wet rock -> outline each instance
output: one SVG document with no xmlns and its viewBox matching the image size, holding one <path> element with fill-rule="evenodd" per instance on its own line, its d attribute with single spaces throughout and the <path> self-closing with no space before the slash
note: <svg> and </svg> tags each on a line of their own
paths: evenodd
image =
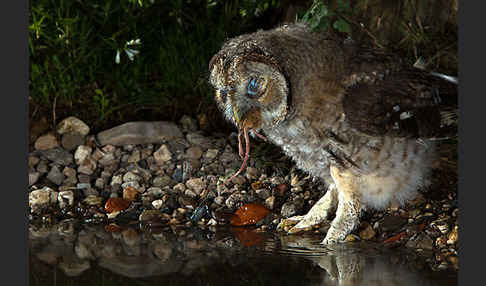
<svg viewBox="0 0 486 286">
<path fill-rule="evenodd" d="M 133 187 L 129 186 L 128 186 L 123 189 L 123 198 L 128 201 L 131 202 L 135 201 L 137 197 L 138 193 L 137 189 Z"/>
<path fill-rule="evenodd" d="M 163 215 L 162 214 L 159 210 L 143 210 L 139 217 L 139 221 L 144 222 L 156 219 L 158 219 L 162 218 Z"/>
<path fill-rule="evenodd" d="M 185 154 L 185 158 L 193 159 L 197 159 L 201 158 L 202 154 L 202 149 L 198 146 L 193 146 L 187 149 Z"/>
<path fill-rule="evenodd" d="M 160 166 L 171 160 L 172 156 L 172 154 L 166 144 L 162 144 L 160 148 L 153 154 L 155 161 L 156 164 Z"/>
<path fill-rule="evenodd" d="M 38 172 L 29 172 L 29 186 L 31 186 L 35 184 L 38 180 L 40 176 L 40 173 Z"/>
<path fill-rule="evenodd" d="M 127 162 L 129 163 L 133 163 L 137 162 L 141 160 L 141 154 L 140 150 L 134 150 L 128 158 Z"/>
<path fill-rule="evenodd" d="M 206 183 L 200 178 L 193 178 L 195 179 L 191 179 L 186 182 L 186 187 L 190 189 L 196 193 L 198 195 L 201 193 L 204 188 L 206 188 Z"/>
<path fill-rule="evenodd" d="M 79 145 L 74 154 L 74 158 L 77 165 L 81 165 L 90 157 L 92 150 L 92 148 L 86 145 Z"/>
<path fill-rule="evenodd" d="M 35 141 L 34 148 L 37 150 L 48 150 L 59 146 L 59 143 L 55 135 L 48 133 L 48 134 L 41 136 Z"/>
<path fill-rule="evenodd" d="M 237 226 L 252 225 L 263 219 L 270 211 L 262 205 L 251 203 L 242 206 L 235 212 L 233 217 L 231 217 L 230 225 Z"/>
<path fill-rule="evenodd" d="M 173 183 L 172 179 L 168 176 L 166 175 L 162 175 L 164 176 L 158 176 L 153 179 L 153 183 L 151 184 L 155 187 L 162 187 L 170 185 Z"/>
<path fill-rule="evenodd" d="M 240 193 L 236 192 L 232 194 L 226 199 L 225 204 L 228 208 L 232 209 L 238 207 L 238 205 L 244 201 L 244 198 Z"/>
<path fill-rule="evenodd" d="M 272 196 L 268 197 L 265 201 L 265 205 L 268 209 L 273 210 L 275 205 L 275 196 Z"/>
<path fill-rule="evenodd" d="M 448 234 L 447 239 L 447 244 L 452 245 L 456 243 L 458 239 L 458 228 L 459 227 L 455 226 L 452 231 Z"/>
<path fill-rule="evenodd" d="M 59 169 L 60 168 L 56 165 L 53 165 L 47 176 L 47 179 L 57 185 L 61 185 L 65 177 L 64 176 Z"/>
<path fill-rule="evenodd" d="M 37 190 L 35 190 L 29 193 L 29 206 L 31 207 L 32 211 L 42 208 L 50 204 L 51 202 L 51 195 L 54 191 L 50 188 L 48 187 L 44 187 L 44 188 Z"/>
<path fill-rule="evenodd" d="M 105 187 L 106 183 L 106 179 L 104 178 L 97 178 L 95 181 L 95 187 L 99 189 L 103 189 Z"/>
<path fill-rule="evenodd" d="M 113 175 L 110 185 L 112 186 L 116 184 L 121 185 L 123 182 L 122 175 L 115 175 L 114 177 Z"/>
<path fill-rule="evenodd" d="M 37 165 L 40 160 L 37 156 L 31 155 L 30 156 L 29 154 L 28 159 L 29 168 L 33 168 Z"/>
<path fill-rule="evenodd" d="M 407 223 L 407 219 L 397 215 L 386 215 L 380 222 L 379 226 L 382 232 L 393 232 L 399 230 L 403 225 Z"/>
<path fill-rule="evenodd" d="M 365 222 L 361 224 L 361 230 L 359 233 L 359 237 L 364 240 L 369 240 L 375 237 L 376 233 L 375 231 L 369 223 Z"/>
<path fill-rule="evenodd" d="M 87 157 L 79 167 L 78 166 L 77 172 L 87 175 L 89 175 L 93 174 L 96 168 L 96 161 L 91 158 L 92 157 Z"/>
<path fill-rule="evenodd" d="M 114 153 L 105 153 L 103 157 L 102 158 L 98 160 L 98 163 L 103 166 L 113 165 L 114 164 L 118 162 L 118 160 L 115 155 Z"/>
<path fill-rule="evenodd" d="M 132 172 L 128 172 L 123 175 L 123 181 L 125 182 L 129 182 L 134 181 L 139 182 L 143 179 L 141 177 L 137 175 Z"/>
<path fill-rule="evenodd" d="M 155 197 L 161 197 L 164 193 L 162 189 L 158 187 L 151 187 L 147 189 L 146 193 L 151 195 Z"/>
<path fill-rule="evenodd" d="M 179 193 L 183 193 L 186 189 L 186 188 L 185 184 L 181 183 L 177 183 L 179 184 L 176 184 L 173 188 L 174 191 Z"/>
<path fill-rule="evenodd" d="M 208 149 L 204 155 L 204 159 L 211 160 L 215 159 L 217 156 L 219 152 L 219 150 L 217 149 Z"/>
<path fill-rule="evenodd" d="M 89 195 L 83 200 L 83 204 L 84 203 L 88 205 L 101 205 L 103 201 L 103 198 L 95 195 Z"/>
<path fill-rule="evenodd" d="M 152 205 L 155 209 L 159 210 L 163 205 L 163 201 L 160 199 L 152 201 Z"/>
<path fill-rule="evenodd" d="M 130 202 L 125 199 L 121 198 L 109 198 L 105 204 L 105 211 L 108 213 L 118 212 L 126 209 L 130 206 Z"/>
<path fill-rule="evenodd" d="M 73 163 L 73 155 L 69 152 L 59 147 L 43 151 L 41 151 L 41 155 L 50 161 L 54 162 L 53 163 L 65 166 L 69 165 Z"/>
<path fill-rule="evenodd" d="M 248 180 L 252 181 L 257 179 L 259 175 L 259 172 L 257 168 L 251 167 L 247 167 L 246 170 L 246 176 Z"/>
<path fill-rule="evenodd" d="M 406 247 L 413 248 L 418 248 L 428 250 L 432 250 L 434 242 L 433 241 L 429 236 L 424 233 L 420 233 L 415 239 L 411 239 L 406 243 Z"/>
<path fill-rule="evenodd" d="M 266 200 L 269 196 L 270 198 L 271 192 L 267 189 L 259 189 L 255 191 L 258 197 L 259 197 L 264 200 Z"/>
<path fill-rule="evenodd" d="M 283 204 L 281 210 L 281 215 L 285 218 L 287 218 L 296 215 L 300 210 L 299 206 L 293 202 L 287 202 Z"/>
<path fill-rule="evenodd" d="M 58 193 L 58 198 L 59 206 L 61 209 L 67 206 L 72 206 L 74 202 L 74 195 L 73 191 L 62 191 Z"/>
<path fill-rule="evenodd" d="M 57 133 L 61 134 L 72 133 L 78 133 L 84 136 L 88 135 L 90 130 L 89 126 L 86 124 L 81 120 L 75 117 L 71 116 L 66 118 L 60 122 L 57 126 Z"/>
<path fill-rule="evenodd" d="M 79 146 L 84 144 L 85 142 L 85 136 L 79 133 L 67 133 L 63 135 L 62 134 L 61 144 L 63 148 L 70 151 L 75 149 Z"/>
<path fill-rule="evenodd" d="M 198 145 L 202 147 L 204 149 L 208 149 L 212 147 L 211 141 L 212 140 L 202 135 L 201 133 L 197 132 L 191 132 L 186 135 L 186 140 L 192 145 Z"/>
<path fill-rule="evenodd" d="M 141 144 L 158 143 L 172 140 L 178 138 L 182 138 L 183 134 L 180 130 L 174 123 L 162 121 L 156 121 L 152 122 L 129 122 L 107 130 L 101 132 L 97 134 L 98 142 L 102 145 L 111 144 L 109 145 L 121 146 L 129 144 Z"/>
</svg>

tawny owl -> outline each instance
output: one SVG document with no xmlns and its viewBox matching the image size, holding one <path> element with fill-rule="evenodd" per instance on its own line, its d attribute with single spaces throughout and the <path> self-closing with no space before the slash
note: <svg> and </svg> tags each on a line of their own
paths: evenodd
<svg viewBox="0 0 486 286">
<path fill-rule="evenodd" d="M 244 161 L 238 173 L 245 167 L 250 151 L 249 135 L 265 138 L 282 148 L 284 152 L 294 160 L 299 168 L 330 183 L 330 188 L 306 215 L 290 218 L 284 222 L 299 222 L 288 231 L 294 233 L 321 222 L 335 212 L 335 216 L 323 242 L 328 244 L 342 241 L 358 225 L 361 211 L 367 207 L 382 209 L 394 201 L 401 203 L 415 195 L 429 171 L 435 155 L 434 140 L 457 132 L 457 85 L 452 78 L 435 73 L 431 73 L 403 64 L 400 59 L 381 50 L 364 46 L 330 34 L 309 31 L 302 23 L 244 35 L 228 40 L 209 63 L 210 84 L 216 89 L 216 101 L 227 119 L 235 124 L 239 131 L 239 152 Z"/>
</svg>

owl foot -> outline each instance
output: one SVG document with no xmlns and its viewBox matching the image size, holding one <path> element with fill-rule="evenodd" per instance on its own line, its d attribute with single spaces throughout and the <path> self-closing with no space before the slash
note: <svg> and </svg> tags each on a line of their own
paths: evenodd
<svg viewBox="0 0 486 286">
<path fill-rule="evenodd" d="M 331 185 L 326 193 L 311 209 L 306 215 L 302 216 L 296 216 L 282 220 L 276 229 L 281 230 L 290 233 L 295 233 L 312 230 L 314 226 L 318 225 L 325 221 L 331 213 L 335 210 L 337 203 L 337 196 L 335 186 Z"/>
</svg>

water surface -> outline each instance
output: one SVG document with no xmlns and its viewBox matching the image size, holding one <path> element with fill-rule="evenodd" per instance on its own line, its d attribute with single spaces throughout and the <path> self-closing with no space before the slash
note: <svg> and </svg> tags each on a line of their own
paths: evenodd
<svg viewBox="0 0 486 286">
<path fill-rule="evenodd" d="M 49 226 L 30 225 L 29 240 L 30 285 L 217 285 L 457 285 L 457 273 L 452 271 L 431 272 L 422 257 L 405 249 L 388 249 L 379 244 L 361 243 L 349 243 L 332 247 L 326 247 L 319 244 L 323 235 L 290 235 L 262 232 L 249 228 L 220 228 L 212 231 L 196 227 L 184 228 L 144 229 L 137 225 L 129 226 L 81 225 L 71 221 L 64 221 L 58 224 Z"/>
</svg>

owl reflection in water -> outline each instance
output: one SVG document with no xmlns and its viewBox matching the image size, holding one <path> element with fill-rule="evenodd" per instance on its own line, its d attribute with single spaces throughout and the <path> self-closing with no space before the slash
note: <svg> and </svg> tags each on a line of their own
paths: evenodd
<svg viewBox="0 0 486 286">
<path fill-rule="evenodd" d="M 263 138 L 278 146 L 296 162 L 296 166 L 329 184 L 328 190 L 306 215 L 293 217 L 283 220 L 278 227 L 295 225 L 287 231 L 294 233 L 307 229 L 336 214 L 322 243 L 329 244 L 340 242 L 359 224 L 361 210 L 368 208 L 383 209 L 393 202 L 402 203 L 416 195 L 418 188 L 422 187 L 436 157 L 435 141 L 455 135 L 457 128 L 457 84 L 454 78 L 405 65 L 399 58 L 383 50 L 364 45 L 323 32 L 312 32 L 302 24 L 282 26 L 272 30 L 255 32 L 228 40 L 209 63 L 210 84 L 215 88 L 217 104 L 227 120 L 233 122 L 238 129 L 239 152 L 244 161 L 238 173 L 244 170 L 250 151 L 250 136 Z"/>
</svg>

